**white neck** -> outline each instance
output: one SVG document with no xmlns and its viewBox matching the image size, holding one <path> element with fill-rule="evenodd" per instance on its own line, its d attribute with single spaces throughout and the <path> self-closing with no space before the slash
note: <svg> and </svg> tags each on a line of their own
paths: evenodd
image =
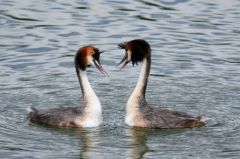
<svg viewBox="0 0 240 159">
<path fill-rule="evenodd" d="M 84 114 L 87 114 L 87 119 L 88 117 L 91 123 L 93 122 L 93 124 L 99 122 L 101 123 L 102 121 L 102 111 L 100 102 L 94 91 L 91 86 L 88 80 L 88 78 L 86 72 L 87 71 L 79 70 L 79 74 L 80 78 L 79 77 L 80 84 L 82 91 L 84 103 Z"/>
<path fill-rule="evenodd" d="M 146 59 L 148 58 L 144 58 L 143 63 L 143 67 L 142 65 L 141 71 L 139 76 L 138 81 L 129 99 L 141 97 L 145 98 L 145 93 L 147 85 L 148 79 L 150 68 L 150 64 L 148 60 Z"/>
<path fill-rule="evenodd" d="M 80 70 L 80 75 L 79 73 L 80 77 L 82 90 L 84 101 L 84 102 L 91 103 L 92 103 L 92 99 L 91 101 L 90 98 L 93 99 L 97 100 L 99 102 L 98 98 L 95 93 L 90 84 L 87 76 L 86 71 L 84 71 Z"/>
<path fill-rule="evenodd" d="M 133 120 L 136 115 L 138 115 L 139 111 L 139 108 L 140 110 L 142 106 L 146 106 L 144 104 L 140 105 L 140 102 L 145 102 L 145 93 L 147 85 L 149 73 L 150 71 L 150 65 L 151 63 L 150 58 L 144 58 L 143 63 L 143 64 L 139 77 L 138 81 L 131 95 L 128 100 L 126 107 L 126 113 L 125 123 L 129 125 L 131 125 L 133 124 Z"/>
</svg>

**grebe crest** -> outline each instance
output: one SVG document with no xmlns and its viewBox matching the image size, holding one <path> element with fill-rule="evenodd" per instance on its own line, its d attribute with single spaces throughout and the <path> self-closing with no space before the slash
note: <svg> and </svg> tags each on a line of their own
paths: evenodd
<svg viewBox="0 0 240 159">
<path fill-rule="evenodd" d="M 140 39 L 135 39 L 137 40 L 134 40 L 127 42 L 120 43 L 118 46 L 119 46 L 119 48 L 123 49 L 127 52 L 125 52 L 125 56 L 123 58 L 120 62 L 119 65 L 125 62 L 123 66 L 121 67 L 125 67 L 131 60 L 134 67 L 135 64 L 138 65 L 138 63 L 143 61 L 144 58 L 150 56 L 151 52 L 151 49 L 149 44 L 144 40 Z"/>
<path fill-rule="evenodd" d="M 83 47 L 78 50 L 75 56 L 75 60 L 74 61 L 76 66 L 80 69 L 84 71 L 85 71 L 87 67 L 91 67 L 92 64 L 95 64 L 96 67 L 102 74 L 107 75 L 109 74 L 102 68 L 100 61 L 100 54 L 104 52 L 102 51 L 101 51 L 97 48 L 93 46 L 89 45 L 84 47 Z"/>
</svg>

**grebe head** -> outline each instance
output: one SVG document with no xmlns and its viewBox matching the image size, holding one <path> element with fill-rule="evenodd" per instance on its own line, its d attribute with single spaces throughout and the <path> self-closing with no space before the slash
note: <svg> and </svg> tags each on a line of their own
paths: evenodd
<svg viewBox="0 0 240 159">
<path fill-rule="evenodd" d="M 108 74 L 103 68 L 101 65 L 100 60 L 100 54 L 104 52 L 102 51 L 101 51 L 97 48 L 93 46 L 89 45 L 90 46 L 85 46 L 79 49 L 76 54 L 75 57 L 75 65 L 78 69 L 85 70 L 86 70 L 87 67 L 91 67 L 92 64 L 94 64 L 99 71 L 104 75 L 108 75 Z"/>
<path fill-rule="evenodd" d="M 121 61 L 120 61 L 119 65 L 123 63 L 124 63 L 122 67 L 122 68 L 126 66 L 131 60 L 133 65 L 133 66 L 138 64 L 138 62 L 142 62 L 144 58 L 149 57 L 150 57 L 151 50 L 150 47 L 149 43 L 142 39 L 137 39 L 130 41 L 121 43 L 118 45 L 121 49 L 125 49 L 125 55 Z"/>
</svg>

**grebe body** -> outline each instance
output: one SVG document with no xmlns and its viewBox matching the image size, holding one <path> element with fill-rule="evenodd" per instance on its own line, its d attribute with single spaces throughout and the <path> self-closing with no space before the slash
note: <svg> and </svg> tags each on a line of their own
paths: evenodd
<svg viewBox="0 0 240 159">
<path fill-rule="evenodd" d="M 107 75 L 107 73 L 102 67 L 99 60 L 101 52 L 96 47 L 92 46 L 86 46 L 79 49 L 76 53 L 74 63 L 75 61 L 75 67 L 77 75 L 80 85 L 83 97 L 83 104 L 78 107 L 63 107 L 55 108 L 48 110 L 38 110 L 32 107 L 30 108 L 30 112 L 27 118 L 32 122 L 49 125 L 55 126 L 68 127 L 92 127 L 99 126 L 102 122 L 102 111 L 101 104 L 97 96 L 91 86 L 88 80 L 86 69 L 93 64 L 94 64 L 99 71 L 105 75 Z"/>
<path fill-rule="evenodd" d="M 205 125 L 203 121 L 201 116 L 197 117 L 194 117 L 183 112 L 176 111 L 167 109 L 158 108 L 154 108 L 150 107 L 145 98 L 145 94 L 147 86 L 148 78 L 150 72 L 151 62 L 151 49 L 149 44 L 145 40 L 139 39 L 134 40 L 119 44 L 120 48 L 125 50 L 125 55 L 121 61 L 120 61 L 119 65 L 123 63 L 122 68 L 126 66 L 130 61 L 134 65 L 142 61 L 143 65 L 139 77 L 137 84 L 127 102 L 126 107 L 126 112 L 125 123 L 130 126 L 138 127 L 159 128 L 186 128 L 201 127 Z"/>
</svg>

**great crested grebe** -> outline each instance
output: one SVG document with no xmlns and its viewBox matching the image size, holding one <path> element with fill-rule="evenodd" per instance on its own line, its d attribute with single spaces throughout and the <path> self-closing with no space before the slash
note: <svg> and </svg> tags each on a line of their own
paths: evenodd
<svg viewBox="0 0 240 159">
<path fill-rule="evenodd" d="M 100 102 L 94 91 L 91 86 L 88 80 L 86 72 L 86 68 L 92 66 L 90 65 L 95 64 L 96 68 L 104 75 L 108 75 L 106 71 L 102 67 L 99 60 L 101 52 L 99 49 L 93 46 L 87 46 L 80 48 L 77 52 L 75 56 L 75 61 L 74 59 L 76 72 L 79 81 L 83 97 L 83 102 L 82 106 L 78 107 L 64 107 L 56 108 L 44 111 L 40 111 L 32 107 L 30 108 L 30 112 L 28 116 L 28 119 L 33 122 L 50 125 L 56 126 L 71 127 L 94 127 L 100 125 L 102 122 L 102 111 Z"/>
<path fill-rule="evenodd" d="M 123 64 L 122 68 L 124 67 L 131 61 L 133 65 L 138 64 L 138 62 L 143 62 L 143 64 L 137 84 L 131 95 L 128 100 L 126 107 L 126 112 L 125 123 L 130 126 L 138 127 L 161 128 L 184 128 L 201 127 L 206 125 L 201 116 L 197 117 L 193 117 L 185 113 L 172 110 L 158 108 L 154 108 L 150 107 L 145 99 L 145 95 L 151 63 L 151 49 L 149 44 L 145 40 L 139 39 L 134 40 L 119 44 L 120 49 L 125 49 L 125 55 L 121 61 L 120 61 L 119 65 Z"/>
</svg>

